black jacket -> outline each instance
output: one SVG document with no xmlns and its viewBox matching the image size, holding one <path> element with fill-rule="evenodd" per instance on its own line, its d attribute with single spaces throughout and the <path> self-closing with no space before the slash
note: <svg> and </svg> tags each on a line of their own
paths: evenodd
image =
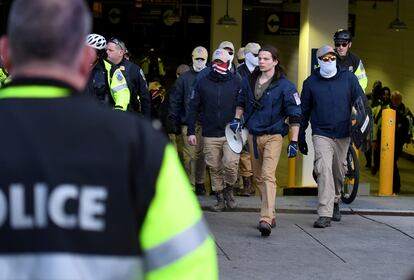
<svg viewBox="0 0 414 280">
<path fill-rule="evenodd" d="M 336 52 L 337 61 L 337 65 L 341 68 L 351 71 L 353 74 L 357 70 L 360 63 L 360 58 L 355 54 L 351 52 L 347 52 L 349 53 L 345 56 L 341 56 L 337 53 Z"/>
<path fill-rule="evenodd" d="M 131 104 L 134 111 L 141 112 L 145 116 L 149 118 L 151 117 L 151 100 L 144 74 L 141 68 L 137 65 L 129 61 L 130 60 L 123 59 L 117 66 L 121 69 L 127 81 L 128 87 L 131 93 Z M 137 100 L 139 96 L 139 101 Z"/>
<path fill-rule="evenodd" d="M 114 103 L 112 99 L 111 95 L 109 91 L 109 86 L 107 80 L 107 75 L 105 67 L 102 65 L 102 61 L 100 60 L 91 71 L 91 74 L 86 87 L 85 90 L 86 95 L 92 96 L 96 98 L 103 104 L 112 104 Z"/>
<path fill-rule="evenodd" d="M 232 74 L 229 70 L 225 76 L 214 71 L 210 71 L 206 76 L 199 80 L 191 94 L 190 101 L 190 108 L 188 116 L 188 135 L 195 135 L 195 125 L 198 111 L 202 114 L 202 134 L 206 137 L 223 137 L 225 134 L 225 127 L 227 123 L 231 121 L 235 113 L 237 96 L 240 92 L 241 88 L 241 80 L 238 74 Z"/>
<path fill-rule="evenodd" d="M 245 63 L 241 64 L 238 68 L 237 66 L 237 71 L 242 78 L 247 77 L 248 77 L 252 74 L 251 73 L 250 71 Z"/>
<path fill-rule="evenodd" d="M 174 121 L 175 126 L 178 127 L 182 125 L 188 125 L 187 117 L 188 118 L 190 95 L 193 88 L 195 79 L 199 73 L 194 71 L 192 67 L 191 70 L 182 74 L 176 81 L 173 88 L 170 93 L 169 108 L 170 119 Z"/>
</svg>

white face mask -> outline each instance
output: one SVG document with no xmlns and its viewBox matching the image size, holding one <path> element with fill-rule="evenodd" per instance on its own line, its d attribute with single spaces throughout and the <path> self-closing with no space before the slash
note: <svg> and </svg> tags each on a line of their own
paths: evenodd
<svg viewBox="0 0 414 280">
<path fill-rule="evenodd" d="M 193 61 L 193 68 L 195 72 L 199 72 L 205 68 L 206 66 L 206 62 L 208 61 L 200 59 L 196 59 L 194 60 Z"/>
<path fill-rule="evenodd" d="M 255 67 L 259 65 L 258 56 L 256 56 L 252 53 L 247 53 L 245 57 L 246 65 L 248 66 L 249 70 L 251 70 L 250 68 L 254 69 Z"/>
<path fill-rule="evenodd" d="M 326 78 L 330 78 L 334 76 L 337 72 L 336 63 L 336 61 L 331 61 L 325 62 L 319 59 L 318 58 L 318 62 L 320 66 L 320 73 L 322 77 Z"/>
<path fill-rule="evenodd" d="M 228 69 L 230 70 L 232 68 L 232 64 L 234 59 L 234 52 L 233 55 L 231 55 L 229 54 L 230 59 L 229 60 L 229 65 Z"/>
</svg>

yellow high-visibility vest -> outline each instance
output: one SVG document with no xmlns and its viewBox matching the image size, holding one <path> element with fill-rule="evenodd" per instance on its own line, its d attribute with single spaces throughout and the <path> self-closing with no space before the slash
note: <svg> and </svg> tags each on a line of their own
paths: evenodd
<svg viewBox="0 0 414 280">
<path fill-rule="evenodd" d="M 112 64 L 104 60 L 104 63 L 107 74 L 107 78 L 112 98 L 115 104 L 114 109 L 119 110 L 126 111 L 130 102 L 130 98 L 131 96 L 130 91 L 128 87 L 127 82 L 122 72 L 119 68 L 116 69 L 111 77 L 110 71 L 111 73 Z"/>
</svg>

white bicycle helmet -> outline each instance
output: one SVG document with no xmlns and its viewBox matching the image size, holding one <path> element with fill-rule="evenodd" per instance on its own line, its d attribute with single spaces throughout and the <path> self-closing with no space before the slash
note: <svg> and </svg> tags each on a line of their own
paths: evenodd
<svg viewBox="0 0 414 280">
<path fill-rule="evenodd" d="M 99 50 L 105 49 L 107 44 L 106 39 L 102 36 L 98 34 L 89 34 L 87 37 L 86 41 L 87 45 L 96 49 Z"/>
</svg>

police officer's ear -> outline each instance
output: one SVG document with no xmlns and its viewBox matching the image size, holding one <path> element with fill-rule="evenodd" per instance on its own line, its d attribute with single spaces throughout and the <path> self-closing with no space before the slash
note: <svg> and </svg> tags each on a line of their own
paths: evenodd
<svg viewBox="0 0 414 280">
<path fill-rule="evenodd" d="M 89 75 L 92 69 L 91 70 L 91 65 L 95 62 L 96 56 L 96 51 L 95 49 L 88 46 L 84 46 L 82 50 L 80 61 L 79 71 L 82 76 L 90 77 L 89 76 Z"/>
<path fill-rule="evenodd" d="M 0 64 L 7 69 L 9 73 L 12 71 L 12 63 L 10 57 L 9 39 L 5 35 L 0 38 Z"/>
</svg>

